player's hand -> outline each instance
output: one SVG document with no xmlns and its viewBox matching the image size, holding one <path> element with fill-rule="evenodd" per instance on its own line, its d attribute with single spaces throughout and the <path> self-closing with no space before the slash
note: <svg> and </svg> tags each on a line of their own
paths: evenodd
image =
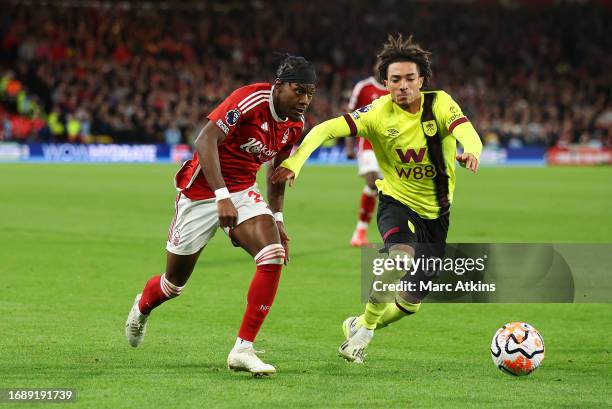
<svg viewBox="0 0 612 409">
<path fill-rule="evenodd" d="M 289 254 L 289 244 L 290 238 L 287 234 L 284 227 L 284 223 L 278 221 L 276 222 L 282 246 L 284 247 L 285 253 L 285 258 L 284 265 L 287 265 L 290 259 Z"/>
<path fill-rule="evenodd" d="M 274 171 L 271 177 L 271 182 L 275 184 L 283 182 L 289 182 L 289 186 L 293 186 L 295 179 L 295 173 L 289 169 L 279 166 Z"/>
<path fill-rule="evenodd" d="M 460 166 L 461 166 L 476 173 L 479 165 L 478 160 L 473 154 L 469 153 L 464 153 L 456 156 L 456 160 L 459 162 Z"/>
<path fill-rule="evenodd" d="M 238 213 L 230 198 L 225 199 L 217 201 L 217 209 L 220 225 L 222 227 L 228 227 L 233 228 L 237 225 Z"/>
</svg>

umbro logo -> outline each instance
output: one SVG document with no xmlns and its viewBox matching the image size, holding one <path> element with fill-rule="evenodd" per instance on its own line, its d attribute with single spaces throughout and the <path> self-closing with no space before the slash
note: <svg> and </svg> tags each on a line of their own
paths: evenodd
<svg viewBox="0 0 612 409">
<path fill-rule="evenodd" d="M 283 143 L 283 144 L 287 142 L 289 137 L 289 129 L 288 129 L 284 132 L 281 143 Z"/>
<path fill-rule="evenodd" d="M 387 136 L 390 138 L 394 138 L 398 136 L 399 135 L 399 131 L 398 130 L 394 128 L 391 128 L 387 130 Z"/>
</svg>

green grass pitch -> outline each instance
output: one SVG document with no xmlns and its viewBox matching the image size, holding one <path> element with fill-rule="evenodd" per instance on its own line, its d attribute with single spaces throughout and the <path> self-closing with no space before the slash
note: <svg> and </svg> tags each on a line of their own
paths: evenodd
<svg viewBox="0 0 612 409">
<path fill-rule="evenodd" d="M 340 324 L 346 316 L 360 312 L 359 251 L 347 245 L 355 223 L 361 182 L 353 167 L 308 167 L 286 196 L 285 221 L 291 240 L 291 262 L 283 274 L 277 298 L 256 346 L 267 351 L 263 358 L 278 367 L 278 375 L 257 380 L 244 373 L 231 373 L 225 367 L 225 358 L 236 337 L 254 264 L 243 250 L 233 248 L 220 230 L 205 251 L 183 295 L 153 312 L 145 342 L 135 350 L 124 340 L 123 325 L 133 299 L 149 276 L 163 272 L 165 239 L 173 211 L 175 165 L 80 165 L 2 164 L 0 172 L 0 388 L 68 387 L 77 389 L 77 403 L 54 406 L 71 408 L 278 407 L 419 407 L 547 407 L 587 408 L 612 406 L 611 340 L 612 308 L 611 304 L 500 304 L 496 305 L 428 304 L 418 314 L 376 334 L 365 365 L 348 365 L 335 352 L 342 339 Z M 599 168 L 483 168 L 476 176 L 459 169 L 449 242 L 611 242 L 612 167 Z M 540 330 L 548 348 L 543 367 L 527 378 L 512 378 L 500 372 L 491 362 L 488 345 L 495 330 L 507 321 L 524 320 Z M 375 227 L 369 237 L 378 240 Z"/>
</svg>

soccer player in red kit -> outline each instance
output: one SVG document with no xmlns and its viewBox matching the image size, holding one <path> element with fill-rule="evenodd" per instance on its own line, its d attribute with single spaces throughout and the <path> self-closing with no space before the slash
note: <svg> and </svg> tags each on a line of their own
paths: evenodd
<svg viewBox="0 0 612 409">
<path fill-rule="evenodd" d="M 137 295 L 125 325 L 125 334 L 130 344 L 135 347 L 143 341 L 149 316 L 152 310 L 169 299 L 180 295 L 203 249 L 219 227 L 224 229 L 234 244 L 241 247 L 255 259 L 256 269 L 247 294 L 247 304 L 235 345 L 228 355 L 227 364 L 230 369 L 247 371 L 257 375 L 265 375 L 277 372 L 273 366 L 263 362 L 255 354 L 253 343 L 275 297 L 283 264 L 288 261 L 288 238 L 284 228 L 282 215 L 284 186 L 268 183 L 268 205 L 261 196 L 256 183 L 256 173 L 263 163 L 271 161 L 273 169 L 290 155 L 292 146 L 300 140 L 304 124 L 303 116 L 311 101 L 315 91 L 316 74 L 313 65 L 302 57 L 287 56 L 279 65 L 274 83 L 257 83 L 237 89 L 208 115 L 208 120 L 195 142 L 195 152 L 192 160 L 186 161 L 175 177 L 175 184 L 179 193 L 176 199 L 175 212 L 170 228 L 166 247 L 167 261 L 165 274 L 150 277 L 141 294 Z"/>
<path fill-rule="evenodd" d="M 367 231 L 376 204 L 376 200 L 378 192 L 375 183 L 376 180 L 382 178 L 376 157 L 372 149 L 371 143 L 367 139 L 357 136 L 358 146 L 357 154 L 359 175 L 363 177 L 365 182 L 360 201 L 360 208 L 357 225 L 353 233 L 350 244 L 353 246 L 358 247 L 368 244 L 367 237 Z M 348 111 L 353 111 L 361 107 L 367 106 L 380 97 L 389 93 L 384 86 L 373 76 L 371 76 L 355 84 L 348 106 Z M 350 136 L 346 141 L 347 156 L 354 159 L 354 140 Z"/>
</svg>

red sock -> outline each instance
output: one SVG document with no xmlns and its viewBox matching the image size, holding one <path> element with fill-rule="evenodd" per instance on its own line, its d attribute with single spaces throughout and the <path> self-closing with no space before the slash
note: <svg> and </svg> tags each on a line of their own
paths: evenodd
<svg viewBox="0 0 612 409">
<path fill-rule="evenodd" d="M 371 190 L 366 186 L 362 194 L 361 199 L 359 218 L 361 222 L 367 223 L 371 222 L 372 214 L 376 205 L 376 192 Z"/>
<path fill-rule="evenodd" d="M 148 280 L 142 292 L 141 298 L 139 302 L 139 309 L 142 314 L 148 314 L 155 308 L 164 302 L 179 295 L 183 288 L 174 285 L 167 280 L 164 275 L 157 275 Z"/>
<path fill-rule="evenodd" d="M 247 305 L 238 335 L 241 338 L 247 341 L 253 342 L 258 333 L 260 328 L 264 321 L 274 300 L 278 286 L 282 268 L 282 264 L 265 264 L 263 265 L 258 265 L 254 276 L 250 285 L 247 297 Z"/>
</svg>

